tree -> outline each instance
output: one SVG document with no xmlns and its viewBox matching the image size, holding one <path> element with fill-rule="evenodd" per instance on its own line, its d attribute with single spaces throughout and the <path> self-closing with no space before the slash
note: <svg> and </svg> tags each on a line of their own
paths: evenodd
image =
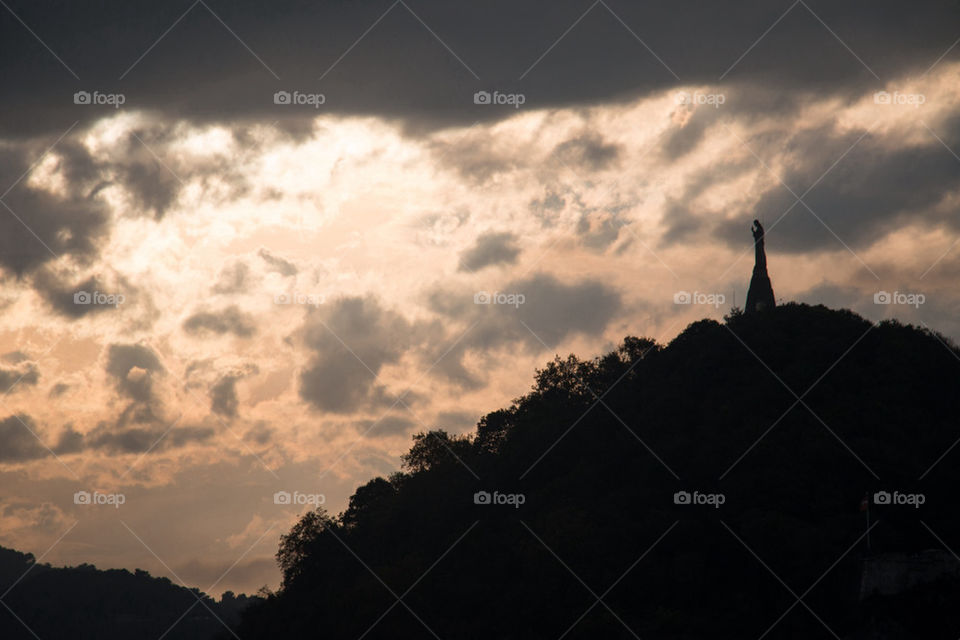
<svg viewBox="0 0 960 640">
<path fill-rule="evenodd" d="M 426 433 L 418 433 L 413 436 L 414 443 L 409 452 L 402 456 L 403 467 L 414 473 L 425 472 L 445 464 L 456 463 L 457 459 L 462 459 L 470 454 L 470 438 L 466 436 L 450 436 L 445 430 L 432 430 Z"/>
</svg>

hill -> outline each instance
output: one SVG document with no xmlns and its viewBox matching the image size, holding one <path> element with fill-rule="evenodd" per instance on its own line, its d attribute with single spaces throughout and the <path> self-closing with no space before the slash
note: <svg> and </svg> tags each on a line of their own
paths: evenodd
<svg viewBox="0 0 960 640">
<path fill-rule="evenodd" d="M 198 640 L 211 638 L 222 628 L 237 621 L 242 610 L 257 598 L 235 597 L 229 591 L 218 603 L 203 593 L 172 584 L 169 579 L 153 577 L 145 571 L 101 570 L 87 564 L 76 567 L 56 567 L 36 562 L 32 555 L 0 547 L 0 590 L 4 607 L 0 609 L 0 637 L 5 640 L 61 638 L 80 640 L 156 640 L 161 637 L 172 640 Z"/>
<path fill-rule="evenodd" d="M 960 630 L 959 590 L 955 574 L 887 595 L 859 592 L 864 558 L 929 549 L 960 548 L 960 522 L 956 502 L 960 399 L 960 350 L 940 335 L 892 321 L 875 325 L 851 312 L 789 303 L 762 313 L 695 322 L 668 345 L 630 337 L 614 352 L 592 360 L 556 359 L 537 373 L 534 389 L 507 408 L 485 415 L 470 436 L 452 436 L 440 430 L 417 435 L 400 473 L 359 486 L 344 513 L 309 512 L 283 539 L 277 557 L 285 578 L 279 592 L 246 611 L 236 633 L 245 640 L 264 638 L 502 638 L 956 638 Z M 869 495 L 869 549 L 861 499 Z"/>
</svg>

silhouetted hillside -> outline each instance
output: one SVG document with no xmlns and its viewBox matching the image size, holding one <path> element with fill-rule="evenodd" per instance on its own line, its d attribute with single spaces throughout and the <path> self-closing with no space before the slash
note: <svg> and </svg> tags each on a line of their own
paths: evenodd
<svg viewBox="0 0 960 640">
<path fill-rule="evenodd" d="M 0 609 L 0 637 L 5 640 L 63 638 L 101 640 L 158 639 L 197 640 L 213 637 L 223 626 L 217 617 L 227 624 L 235 623 L 243 609 L 256 599 L 226 593 L 220 603 L 200 592 L 173 585 L 168 578 L 156 578 L 138 568 L 133 574 L 125 570 L 99 570 L 91 565 L 63 568 L 36 563 L 32 555 L 0 547 L 0 593 L 5 607 Z"/>
<path fill-rule="evenodd" d="M 870 504 L 872 555 L 960 545 L 956 441 L 960 435 L 960 352 L 939 335 L 891 321 L 876 325 L 848 311 L 790 304 L 755 315 L 734 314 L 722 324 L 707 319 L 692 324 L 668 346 L 629 337 L 617 351 L 594 360 L 557 359 L 537 374 L 535 388 L 508 408 L 485 415 L 469 438 L 437 431 L 417 436 L 401 473 L 360 486 L 340 516 L 311 511 L 285 537 L 277 556 L 285 578 L 280 592 L 246 612 L 238 634 L 243 638 L 411 638 L 478 639 L 583 638 L 773 638 L 956 638 L 960 630 L 959 587 L 952 576 L 896 594 L 859 599 L 861 563 L 867 552 L 861 498 L 884 490 L 896 496 L 923 494 L 923 506 Z M 486 504 L 475 504 L 475 492 L 499 492 Z"/>
</svg>

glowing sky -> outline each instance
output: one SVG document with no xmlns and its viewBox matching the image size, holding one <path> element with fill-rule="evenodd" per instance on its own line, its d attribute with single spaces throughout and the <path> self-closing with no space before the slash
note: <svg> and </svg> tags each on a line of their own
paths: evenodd
<svg viewBox="0 0 960 640">
<path fill-rule="evenodd" d="M 663 8 L 653 12 L 667 23 L 662 33 L 620 4 L 557 3 L 540 22 L 532 12 L 488 23 L 518 36 L 501 51 L 479 55 L 479 36 L 434 2 L 343 9 L 330 31 L 329 55 L 295 58 L 270 33 L 301 42 L 293 3 L 267 18 L 251 5 L 186 4 L 137 22 L 133 13 L 89 17 L 91 53 L 63 23 L 78 16 L 48 17 L 22 3 L 5 10 L 2 65 L 21 90 L 4 96 L 0 146 L 0 308 L 0 544 L 45 556 L 47 562 L 147 569 L 214 593 L 276 587 L 275 544 L 305 506 L 274 504 L 275 491 L 323 494 L 329 511 L 339 512 L 358 483 L 396 471 L 414 433 L 436 427 L 459 433 L 529 389 L 535 369 L 557 354 L 600 355 L 631 334 L 668 341 L 694 319 L 721 316 L 745 299 L 753 258 L 749 226 L 754 216 L 766 224 L 769 269 L 777 298 L 851 308 L 873 320 L 896 317 L 960 338 L 959 248 L 960 59 L 937 6 L 912 8 L 924 37 L 891 42 L 893 17 L 866 20 L 811 3 L 752 8 L 709 31 L 713 9 L 691 11 L 698 42 Z M 138 25 L 115 42 L 127 57 L 107 64 L 97 34 L 113 21 Z M 299 90 L 326 96 L 320 107 L 273 104 L 273 93 Z M 74 91 L 124 94 L 121 108 L 72 103 Z M 521 106 L 473 104 L 472 94 L 484 90 L 525 95 Z M 122 506 L 74 504 L 76 491 L 124 494 Z M 922 295 L 922 304 L 874 304 L 880 291 Z M 681 291 L 724 297 L 718 305 L 673 303 Z M 474 65 L 492 78 L 508 67 L 511 82 L 477 81 Z M 476 304 L 484 292 L 518 304 Z M 393 51 L 410 55 L 397 80 Z M 169 40 L 160 37 L 179 15 Z"/>
</svg>

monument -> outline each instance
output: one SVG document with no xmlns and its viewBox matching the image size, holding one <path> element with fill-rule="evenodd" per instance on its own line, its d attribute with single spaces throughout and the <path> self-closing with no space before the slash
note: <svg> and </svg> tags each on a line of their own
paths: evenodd
<svg viewBox="0 0 960 640">
<path fill-rule="evenodd" d="M 764 229 L 758 220 L 754 220 L 752 229 L 755 249 L 755 264 L 748 291 L 745 312 L 749 314 L 756 313 L 775 307 L 775 300 L 771 282 L 767 270 L 764 246 Z"/>
</svg>

